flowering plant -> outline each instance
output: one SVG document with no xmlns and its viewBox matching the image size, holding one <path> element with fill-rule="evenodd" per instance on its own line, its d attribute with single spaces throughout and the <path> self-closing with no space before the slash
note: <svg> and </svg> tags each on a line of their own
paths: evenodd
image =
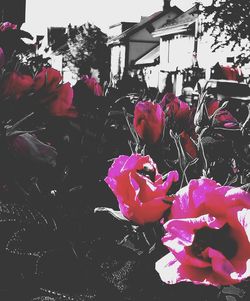
<svg viewBox="0 0 250 301">
<path fill-rule="evenodd" d="M 161 114 L 156 115 L 157 103 L 139 99 L 134 108 L 134 117 L 124 111 L 125 119 L 133 140 L 129 143 L 133 154 L 129 157 L 122 154 L 115 159 L 108 172 L 106 182 L 116 196 L 120 211 L 98 209 L 97 212 L 102 211 L 108 212 L 119 220 L 123 220 L 121 215 L 129 222 L 136 225 L 137 239 L 131 233 L 125 237 L 121 244 L 133 250 L 138 254 L 138 239 L 143 240 L 140 231 L 144 232 L 144 237 L 151 247 L 149 253 L 155 248 L 159 248 L 159 239 L 162 238 L 162 242 L 170 252 L 166 255 L 168 251 L 162 252 L 157 261 L 155 267 L 162 281 L 168 284 L 176 284 L 180 282 L 192 282 L 197 285 L 225 287 L 246 281 L 250 277 L 249 272 L 250 248 L 248 219 L 250 202 L 250 195 L 248 191 L 248 186 L 239 188 L 245 181 L 239 181 L 239 173 L 244 173 L 238 160 L 234 145 L 229 146 L 227 155 L 215 143 L 228 143 L 229 128 L 233 138 L 241 129 L 241 124 L 226 108 L 226 103 L 221 105 L 219 101 L 210 99 L 191 108 L 171 93 L 167 93 L 160 102 L 161 108 Z M 177 182 L 171 188 L 171 199 L 161 214 L 154 214 L 162 212 L 151 191 L 158 192 L 152 172 L 159 169 L 167 169 L 170 182 L 173 174 L 178 172 L 180 176 L 174 178 Z M 158 164 L 141 173 L 142 168 L 137 167 L 135 158 L 139 158 L 138 162 L 145 160 L 145 152 Z M 221 178 L 218 170 L 222 168 L 217 160 L 221 161 L 227 167 L 219 172 L 227 174 L 227 178 Z M 163 234 L 154 228 L 163 225 Z M 141 182 L 141 174 L 146 177 L 145 182 Z M 174 152 L 177 156 L 171 159 Z M 215 177 L 217 181 L 210 178 Z M 153 239 L 151 229 L 154 233 Z M 210 150 L 211 146 L 215 148 Z"/>
<path fill-rule="evenodd" d="M 242 143 L 248 135 L 249 115 L 245 121 L 237 120 L 224 104 L 207 98 L 191 108 L 172 93 L 153 97 L 146 93 L 132 94 L 117 98 L 103 96 L 101 85 L 92 79 L 80 79 L 73 87 L 63 79 L 62 73 L 49 65 L 48 61 L 33 53 L 30 59 L 25 58 L 24 51 L 34 51 L 34 45 L 25 45 L 21 37 L 28 36 L 14 25 L 3 23 L 0 32 L 0 230 L 2 287 L 11 300 L 21 299 L 26 300 L 44 298 L 66 300 L 94 299 L 141 300 L 162 300 L 168 295 L 178 298 L 179 287 L 176 283 L 183 282 L 183 288 L 191 288 L 189 294 L 199 301 L 219 299 L 225 288 L 240 290 L 236 284 L 245 285 L 249 276 L 249 185 L 249 143 Z M 197 286 L 188 286 L 185 282 L 193 282 Z M 161 279 L 165 282 L 177 285 L 168 286 L 162 283 Z M 215 291 L 209 291 L 209 285 L 215 286 Z"/>
</svg>

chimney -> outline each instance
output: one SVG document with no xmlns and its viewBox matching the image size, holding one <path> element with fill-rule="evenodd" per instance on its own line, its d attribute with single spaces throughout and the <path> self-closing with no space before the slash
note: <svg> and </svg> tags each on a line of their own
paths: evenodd
<svg viewBox="0 0 250 301">
<path fill-rule="evenodd" d="M 164 0 L 163 11 L 168 10 L 171 6 L 170 2 L 172 1 L 170 0 Z"/>
</svg>

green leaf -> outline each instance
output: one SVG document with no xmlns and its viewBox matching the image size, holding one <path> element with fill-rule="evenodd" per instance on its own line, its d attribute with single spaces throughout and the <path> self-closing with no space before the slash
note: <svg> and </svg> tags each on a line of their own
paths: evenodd
<svg viewBox="0 0 250 301">
<path fill-rule="evenodd" d="M 122 222 L 128 223 L 131 224 L 133 223 L 130 221 L 126 218 L 125 218 L 121 212 L 121 211 L 116 210 L 118 211 L 111 209 L 113 208 L 102 207 L 98 207 L 94 209 L 94 213 L 104 213 L 104 212 L 109 214 L 116 218 L 118 220 Z"/>
</svg>

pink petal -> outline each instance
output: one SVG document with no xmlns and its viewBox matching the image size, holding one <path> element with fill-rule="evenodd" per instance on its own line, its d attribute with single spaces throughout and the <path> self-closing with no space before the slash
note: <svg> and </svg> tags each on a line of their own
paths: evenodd
<svg viewBox="0 0 250 301">
<path fill-rule="evenodd" d="M 193 217 L 204 214 L 208 213 L 204 207 L 204 203 L 209 197 L 209 201 L 213 195 L 210 197 L 209 193 L 212 192 L 214 193 L 216 187 L 220 186 L 213 180 L 205 178 L 202 178 L 197 180 L 191 180 L 188 185 L 179 190 L 177 194 L 171 210 L 171 218 L 182 218 Z"/>
<path fill-rule="evenodd" d="M 169 189 L 170 189 L 174 182 L 178 182 L 179 178 L 179 176 L 178 171 L 174 170 L 172 171 L 170 171 L 167 175 L 166 181 L 164 182 L 162 186 L 163 190 L 167 193 Z"/>
<path fill-rule="evenodd" d="M 108 177 L 115 177 L 119 176 L 122 168 L 127 160 L 128 160 L 129 156 L 121 155 L 119 157 L 115 159 L 112 165 L 109 169 L 108 173 Z"/>
<path fill-rule="evenodd" d="M 163 244 L 175 255 L 177 259 L 184 264 L 187 264 L 199 267 L 207 267 L 211 265 L 211 264 L 204 260 L 196 258 L 189 250 L 189 248 L 192 244 L 195 236 L 195 232 L 199 229 L 205 227 L 209 227 L 213 229 L 217 229 L 222 227 L 225 222 L 217 219 L 209 215 L 204 215 L 197 218 L 183 219 L 173 219 L 168 221 L 164 226 L 166 233 L 162 239 Z"/>
<path fill-rule="evenodd" d="M 198 284 L 211 285 L 211 281 L 207 280 L 210 272 L 208 269 L 203 269 L 197 268 L 190 266 L 181 264 L 174 256 L 172 253 L 169 253 L 156 262 L 155 267 L 156 271 L 158 272 L 160 277 L 162 281 L 168 284 L 175 284 L 179 282 L 192 282 Z"/>
</svg>

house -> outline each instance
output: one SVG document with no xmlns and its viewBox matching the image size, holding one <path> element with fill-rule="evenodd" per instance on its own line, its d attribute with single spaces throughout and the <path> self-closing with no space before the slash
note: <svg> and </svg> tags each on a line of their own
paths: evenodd
<svg viewBox="0 0 250 301">
<path fill-rule="evenodd" d="M 153 36 L 160 38 L 160 61 L 159 84 L 159 90 L 161 91 L 165 88 L 166 82 L 172 83 L 173 87 L 172 88 L 174 93 L 179 94 L 181 93 L 181 89 L 184 81 L 192 80 L 189 75 L 193 67 L 197 66 L 197 59 L 196 55 L 198 46 L 199 14 L 198 7 L 195 6 L 173 19 L 162 27 L 152 33 Z"/>
<path fill-rule="evenodd" d="M 214 53 L 212 50 L 214 39 L 211 34 L 212 27 L 208 32 L 204 33 L 202 24 L 204 20 L 204 18 L 199 8 L 199 4 L 196 5 L 175 18 L 171 20 L 161 27 L 152 32 L 153 37 L 160 38 L 159 90 L 162 92 L 166 85 L 176 94 L 180 96 L 183 85 L 187 84 L 194 86 L 198 79 L 203 78 L 209 79 L 212 71 L 216 63 L 223 65 L 232 65 L 237 55 L 240 55 L 240 50 L 236 48 L 233 52 L 231 45 L 217 49 Z"/>
<path fill-rule="evenodd" d="M 134 64 L 135 68 L 138 68 L 143 71 L 144 77 L 147 84 L 147 87 L 152 88 L 158 88 L 159 82 L 159 75 L 160 67 L 159 69 L 160 53 L 160 46 L 158 43 L 158 45 L 137 60 L 136 60 Z"/>
<path fill-rule="evenodd" d="M 172 20 L 183 12 L 178 7 L 170 5 L 170 0 L 164 0 L 163 10 L 155 13 L 147 17 L 141 17 L 140 23 L 130 23 L 122 22 L 118 24 L 110 26 L 110 28 L 108 44 L 111 49 L 111 68 L 110 66 L 111 79 L 113 78 L 120 79 L 123 73 L 126 68 L 136 67 L 135 62 L 143 56 L 151 51 L 155 52 L 156 48 L 159 44 L 160 38 L 152 36 L 152 32 L 161 27 L 169 20 Z"/>
</svg>

